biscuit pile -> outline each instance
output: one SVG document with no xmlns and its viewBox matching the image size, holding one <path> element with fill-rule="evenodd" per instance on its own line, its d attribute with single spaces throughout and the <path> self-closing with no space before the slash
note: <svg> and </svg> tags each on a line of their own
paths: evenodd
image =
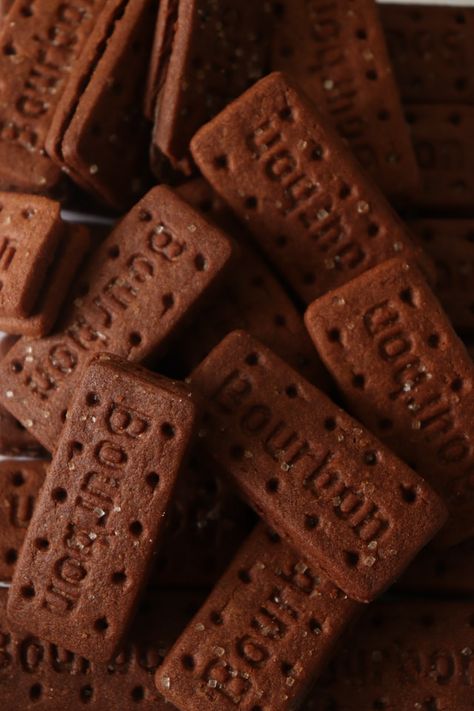
<svg viewBox="0 0 474 711">
<path fill-rule="evenodd" d="M 386 4 L 363 0 L 16 0 L 0 5 L 0 699 L 6 711 L 422 711 L 474 711 L 474 9 Z"/>
</svg>

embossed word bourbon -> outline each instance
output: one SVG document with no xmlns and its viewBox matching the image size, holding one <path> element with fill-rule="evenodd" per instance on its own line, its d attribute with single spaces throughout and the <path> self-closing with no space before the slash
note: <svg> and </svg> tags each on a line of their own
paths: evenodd
<svg viewBox="0 0 474 711">
<path fill-rule="evenodd" d="M 195 408 L 185 389 L 111 356 L 102 353 L 93 359 L 80 384 L 39 499 L 16 567 L 8 602 L 8 615 L 16 626 L 93 660 L 109 660 L 117 650 L 133 614 L 139 593 L 143 587 L 181 464 L 186 454 L 195 423 Z"/>
<path fill-rule="evenodd" d="M 22 339 L 13 348 L 0 366 L 2 385 L 0 399 L 8 410 L 50 450 L 54 448 L 72 395 L 83 366 L 91 354 L 98 351 L 112 352 L 133 361 L 140 361 L 164 346 L 197 305 L 228 264 L 232 253 L 230 242 L 220 230 L 212 226 L 196 211 L 167 188 L 157 187 L 150 191 L 121 221 L 108 238 L 91 256 L 80 279 L 78 288 L 65 308 L 60 326 L 51 337 L 33 341 Z"/>
<path fill-rule="evenodd" d="M 285 0 L 277 4 L 276 21 L 273 44 L 273 67 L 289 73 L 319 108 L 327 112 L 339 134 L 346 139 L 357 158 L 388 194 L 395 196 L 407 195 L 420 182 L 415 157 L 387 52 L 375 0 L 359 0 L 348 5 L 347 0 Z"/>
<path fill-rule="evenodd" d="M 247 709 L 270 708 L 285 711 L 296 707 L 329 657 L 340 634 L 359 611 L 360 606 L 346 597 L 325 575 L 318 567 L 310 567 L 283 542 L 260 525 L 238 552 L 231 566 L 216 586 L 205 604 L 182 634 L 156 673 L 156 684 L 159 691 L 179 708 L 187 708 L 187 699 L 193 698 L 193 707 L 205 711 L 230 711 L 237 708 Z"/>
<path fill-rule="evenodd" d="M 306 314 L 306 323 L 321 356 L 338 383 L 355 414 L 429 481 L 443 497 L 451 513 L 451 518 L 440 536 L 443 541 L 452 545 L 470 537 L 474 534 L 474 366 L 463 345 L 456 335 L 436 299 L 415 267 L 397 259 L 388 262 L 333 293 L 313 303 Z"/>
<path fill-rule="evenodd" d="M 472 707 L 474 680 L 474 628 L 472 622 L 472 607 L 469 602 L 421 601 L 406 600 L 373 605 L 344 643 L 328 667 L 327 672 L 311 693 L 302 708 L 306 711 L 317 711 L 331 704 L 349 711 L 382 708 L 382 703 L 393 709 L 416 709 L 420 711 L 441 711 L 446 708 L 467 711 Z"/>
<path fill-rule="evenodd" d="M 194 372 L 191 384 L 209 400 L 210 417 L 204 442 L 210 454 L 230 475 L 242 493 L 268 523 L 284 533 L 309 561 L 322 567 L 341 589 L 355 599 L 368 602 L 392 583 L 408 563 L 439 529 L 445 519 L 444 506 L 428 485 L 361 426 L 260 343 L 243 332 L 236 332 L 226 338 Z"/>
<path fill-rule="evenodd" d="M 36 0 L 31 3 L 16 3 L 9 14 L 7 22 L 3 23 L 0 38 L 2 49 L 0 60 L 0 74 L 2 78 L 0 94 L 0 184 L 3 189 L 18 188 L 33 192 L 50 188 L 59 180 L 60 170 L 45 153 L 44 147 L 47 133 L 56 107 L 61 97 L 75 60 L 81 52 L 99 14 L 105 4 L 105 0 Z"/>
<path fill-rule="evenodd" d="M 283 276 L 306 302 L 347 281 L 374 265 L 400 253 L 416 256 L 407 231 L 378 190 L 363 173 L 330 124 L 283 74 L 274 73 L 259 82 L 197 133 L 191 144 L 193 155 L 203 174 L 239 217 L 247 223 L 255 238 Z"/>
</svg>

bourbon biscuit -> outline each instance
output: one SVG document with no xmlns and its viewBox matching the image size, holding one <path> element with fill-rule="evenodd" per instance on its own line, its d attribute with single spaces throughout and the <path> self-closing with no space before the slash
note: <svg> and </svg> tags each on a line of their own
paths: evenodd
<svg viewBox="0 0 474 711">
<path fill-rule="evenodd" d="M 156 4 L 153 0 L 107 0 L 83 51 L 75 64 L 70 78 L 57 107 L 45 145 L 52 159 L 82 187 L 116 209 L 121 210 L 131 206 L 152 183 L 147 167 L 151 127 L 143 118 L 142 107 L 145 74 L 148 66 Z"/>
<path fill-rule="evenodd" d="M 44 454 L 43 448 L 18 420 L 17 420 L 4 408 L 0 405 L 0 455 L 5 455 L 9 456 L 14 455 L 40 456 Z M 0 337 L 0 360 L 7 354 L 17 339 L 12 336 Z"/>
<path fill-rule="evenodd" d="M 306 324 L 320 355 L 342 391 L 352 412 L 428 481 L 444 499 L 451 515 L 440 540 L 444 543 L 453 545 L 474 535 L 474 500 L 472 484 L 474 457 L 474 365 L 438 302 L 416 267 L 396 258 L 387 262 L 312 304 L 306 313 Z"/>
<path fill-rule="evenodd" d="M 244 329 L 259 339 L 304 375 L 308 379 L 324 389 L 328 388 L 328 377 L 309 338 L 300 315 L 282 286 L 252 246 L 250 238 L 245 228 L 239 224 L 230 211 L 204 179 L 195 179 L 178 188 L 179 194 L 197 209 L 201 210 L 235 239 L 240 249 L 239 261 L 232 272 L 227 275 L 218 295 L 204 307 L 189 329 L 175 347 L 172 354 L 174 359 L 180 359 L 183 371 L 187 374 L 230 332 L 237 329 Z"/>
<path fill-rule="evenodd" d="M 55 110 L 70 74 L 72 68 L 86 41 L 106 0 L 35 0 L 25 3 L 18 0 L 14 4 L 1 28 L 0 43 L 2 50 L 0 60 L 0 75 L 2 79 L 0 90 L 0 186 L 4 189 L 18 189 L 30 192 L 50 190 L 60 179 L 60 170 L 45 153 L 45 139 Z"/>
<path fill-rule="evenodd" d="M 145 105 L 146 114 L 155 120 L 153 135 L 153 167 L 159 178 L 162 173 L 163 156 L 175 168 L 189 174 L 193 168 L 189 153 L 189 143 L 196 130 L 209 120 L 233 99 L 238 96 L 254 82 L 266 73 L 270 20 L 264 3 L 247 0 L 218 0 L 164 0 L 160 5 Z"/>
<path fill-rule="evenodd" d="M 474 595 L 474 539 L 470 539 L 445 551 L 439 551 L 430 546 L 421 553 L 408 568 L 397 584 L 397 590 L 405 592 L 443 595 Z"/>
<path fill-rule="evenodd" d="M 452 219 L 418 219 L 409 222 L 409 226 L 413 233 L 420 238 L 426 251 L 432 258 L 437 269 L 437 278 L 435 284 L 435 291 L 457 331 L 464 333 L 474 332 L 474 220 Z"/>
<path fill-rule="evenodd" d="M 411 130 L 414 147 L 422 178 L 422 185 L 420 190 L 414 192 L 412 197 L 414 204 L 432 215 L 450 213 L 457 218 L 461 213 L 471 216 L 474 199 L 474 107 L 462 105 L 435 105 L 425 104 L 409 106 L 406 114 Z"/>
<path fill-rule="evenodd" d="M 151 190 L 117 225 L 106 240 L 93 251 L 82 272 L 76 287 L 63 310 L 61 320 L 52 336 L 34 341 L 21 339 L 0 365 L 1 392 L 0 401 L 47 449 L 53 450 L 62 427 L 68 406 L 84 364 L 93 352 L 108 351 L 138 362 L 164 348 L 167 342 L 194 313 L 204 295 L 215 284 L 232 257 L 232 247 L 227 237 L 169 189 L 160 186 Z"/>
<path fill-rule="evenodd" d="M 133 616 L 139 595 L 144 585 L 182 462 L 188 450 L 196 419 L 195 408 L 186 389 L 108 354 L 98 354 L 91 361 L 79 385 L 27 533 L 15 571 L 8 599 L 8 616 L 15 626 L 95 661 L 108 661 L 119 648 Z"/>
<path fill-rule="evenodd" d="M 47 462 L 36 460 L 4 460 L 0 461 L 0 581 L 10 580 L 31 518 L 39 491 L 43 483 L 47 468 Z"/>
<path fill-rule="evenodd" d="M 375 186 L 370 182 L 328 122 L 284 74 L 274 73 L 255 85 L 196 134 L 191 145 L 194 158 L 204 175 L 249 229 L 280 273 L 302 299 L 307 302 L 349 280 L 378 263 L 400 253 L 404 256 L 415 256 L 415 250 L 406 229 Z"/>
<path fill-rule="evenodd" d="M 35 305 L 49 266 L 53 260 L 62 232 L 63 226 L 60 219 L 60 205 L 56 202 L 39 196 L 0 192 L 0 318 L 5 317 L 21 318 L 30 315 Z"/>
<path fill-rule="evenodd" d="M 320 110 L 327 113 L 340 136 L 345 139 L 361 164 L 388 195 L 400 198 L 410 197 L 411 190 L 418 187 L 420 178 L 397 87 L 395 81 L 375 0 L 359 0 L 356 4 L 341 0 L 330 3 L 301 0 L 284 0 L 275 4 L 275 30 L 273 36 L 272 66 L 291 75 Z"/>
<path fill-rule="evenodd" d="M 301 711 L 367 711 L 374 709 L 404 711 L 471 711 L 473 704 L 474 629 L 471 603 L 434 601 L 429 599 L 414 601 L 377 603 L 369 608 L 355 629 L 344 640 L 339 651 L 307 700 L 301 707 Z"/>
<path fill-rule="evenodd" d="M 0 329 L 11 334 L 27 336 L 31 338 L 39 338 L 45 336 L 53 329 L 74 278 L 90 247 L 91 242 L 89 229 L 80 225 L 66 225 L 55 259 L 46 276 L 46 282 L 40 294 L 32 313 L 26 318 L 10 317 L 0 317 Z"/>
<path fill-rule="evenodd" d="M 229 711 L 233 709 L 277 709 L 281 711 L 296 708 L 330 656 L 341 633 L 359 612 L 360 606 L 346 597 L 318 567 L 309 567 L 305 561 L 276 536 L 260 525 L 238 552 L 228 570 L 218 583 L 203 606 L 180 636 L 156 674 L 157 690 L 180 709 L 194 708 L 204 711 Z"/>
<path fill-rule="evenodd" d="M 404 102 L 416 104 L 423 103 L 474 103 L 474 80 L 469 69 L 474 63 L 474 47 L 472 40 L 474 29 L 474 9 L 467 7 L 420 5 L 405 5 L 397 4 L 380 4 L 380 13 L 395 74 Z"/>
<path fill-rule="evenodd" d="M 168 523 L 150 583 L 156 586 L 176 587 L 209 588 L 215 584 L 226 568 L 238 548 L 255 523 L 255 517 L 252 511 L 239 499 L 225 475 L 200 448 L 195 447 L 178 483 L 170 509 Z"/>
<path fill-rule="evenodd" d="M 208 400 L 209 415 L 202 441 L 209 453 L 230 476 L 244 497 L 275 530 L 283 533 L 311 564 L 320 565 L 334 582 L 352 598 L 365 602 L 371 600 L 394 582 L 420 549 L 436 534 L 446 517 L 444 506 L 428 485 L 359 424 L 260 343 L 243 332 L 234 332 L 223 341 L 193 373 L 191 386 Z"/>
<path fill-rule="evenodd" d="M 67 708 L 76 711 L 86 708 L 90 711 L 113 711 L 138 708 L 144 711 L 176 711 L 175 707 L 166 703 L 155 688 L 153 680 L 155 671 L 162 662 L 164 655 L 201 603 L 201 595 L 193 591 L 154 591 L 141 602 L 131 630 L 122 648 L 110 663 L 96 663 L 57 645 L 13 629 L 6 618 L 6 606 L 7 590 L 0 590 L 0 636 L 2 659 L 0 670 L 0 685 L 2 692 L 2 701 L 8 711 L 63 711 Z"/>
</svg>

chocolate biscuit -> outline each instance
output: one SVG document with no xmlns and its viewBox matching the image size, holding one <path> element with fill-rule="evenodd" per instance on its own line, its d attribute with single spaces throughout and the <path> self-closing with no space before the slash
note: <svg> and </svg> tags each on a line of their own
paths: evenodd
<svg viewBox="0 0 474 711">
<path fill-rule="evenodd" d="M 57 107 L 46 141 L 46 147 L 51 158 L 82 187 L 119 211 L 129 207 L 146 191 L 152 181 L 147 169 L 151 127 L 142 116 L 142 107 L 144 84 L 151 46 L 153 25 L 156 12 L 156 3 L 151 0 L 108 0 L 99 16 L 85 47 L 75 64 L 70 78 Z"/>
<path fill-rule="evenodd" d="M 5 317 L 21 318 L 31 314 L 45 279 L 48 268 L 53 260 L 58 244 L 62 236 L 63 226 L 60 219 L 60 205 L 56 202 L 39 196 L 0 192 L 0 318 Z"/>
<path fill-rule="evenodd" d="M 383 3 L 379 9 L 396 78 L 404 102 L 416 104 L 423 103 L 474 103 L 474 78 L 470 69 L 474 63 L 474 46 L 472 40 L 474 29 L 474 9 L 467 7 L 421 5 L 387 4 Z"/>
<path fill-rule="evenodd" d="M 435 291 L 457 331 L 464 333 L 474 332 L 474 220 L 452 219 L 418 219 L 408 222 L 409 226 L 415 235 L 419 237 L 426 251 L 432 258 L 437 269 L 437 278 L 435 284 Z"/>
<path fill-rule="evenodd" d="M 158 177 L 162 176 L 163 157 L 174 167 L 188 174 L 193 170 L 188 148 L 190 140 L 198 128 L 208 121 L 233 99 L 266 73 L 270 20 L 265 4 L 251 0 L 218 0 L 163 0 L 160 4 L 144 110 L 149 118 L 155 118 L 153 134 L 153 167 Z"/>
<path fill-rule="evenodd" d="M 473 701 L 474 628 L 471 602 L 434 602 L 428 599 L 377 604 L 370 607 L 354 631 L 345 638 L 340 650 L 300 711 L 472 711 Z"/>
<path fill-rule="evenodd" d="M 86 708 L 90 711 L 113 711 L 138 708 L 144 711 L 176 711 L 175 707 L 166 703 L 154 686 L 154 673 L 162 662 L 164 655 L 201 603 L 201 595 L 195 591 L 154 591 L 146 595 L 139 608 L 131 630 L 122 648 L 110 663 L 96 663 L 54 644 L 13 629 L 5 617 L 7 590 L 0 590 L 0 648 L 2 663 L 0 667 L 0 685 L 3 703 L 8 711 L 63 711 L 67 708 L 76 711 Z"/>
<path fill-rule="evenodd" d="M 469 539 L 461 544 L 444 551 L 435 550 L 432 546 L 427 547 L 412 563 L 398 582 L 396 588 L 400 591 L 419 594 L 454 595 L 474 595 L 474 539 Z"/>
<path fill-rule="evenodd" d="M 227 237 L 166 187 L 159 186 L 151 190 L 117 225 L 106 240 L 93 251 L 62 314 L 61 320 L 52 336 L 34 341 L 21 339 L 0 365 L 1 392 L 0 401 L 48 449 L 54 448 L 83 365 L 91 354 L 98 351 L 108 351 L 138 362 L 164 348 L 167 342 L 194 313 L 203 297 L 216 282 L 231 260 L 232 248 Z"/>
<path fill-rule="evenodd" d="M 365 602 L 371 600 L 394 582 L 415 555 L 437 532 L 446 519 L 445 507 L 429 486 L 359 424 L 260 343 L 243 332 L 234 332 L 225 339 L 194 372 L 191 381 L 193 388 L 208 401 L 209 417 L 202 440 L 208 452 L 229 475 L 244 497 L 269 524 L 287 537 L 291 544 L 313 564 L 320 565 L 334 582 L 352 598 Z"/>
<path fill-rule="evenodd" d="M 195 179 L 184 184 L 177 189 L 178 193 L 192 205 L 203 212 L 236 240 L 239 245 L 239 259 L 233 271 L 228 273 L 218 294 L 206 305 L 188 330 L 172 350 L 173 360 L 179 359 L 184 373 L 188 374 L 222 339 L 228 333 L 237 329 L 244 329 L 259 339 L 304 375 L 308 379 L 324 389 L 328 389 L 328 377 L 309 338 L 300 315 L 281 285 L 252 246 L 250 238 L 245 228 L 239 224 L 225 205 L 204 179 Z"/>
<path fill-rule="evenodd" d="M 47 468 L 47 463 L 39 460 L 24 461 L 20 460 L 2 460 L 0 464 L 0 581 L 10 580 L 31 518 L 39 491 L 43 483 Z"/>
<path fill-rule="evenodd" d="M 0 186 L 4 189 L 18 189 L 30 192 L 44 191 L 53 187 L 59 180 L 61 173 L 59 169 L 45 153 L 45 140 L 52 118 L 73 66 L 85 43 L 106 0 L 75 0 L 74 4 L 65 3 L 61 0 L 33 0 L 27 3 L 16 0 L 8 15 L 8 22 L 3 23 L 0 35 L 0 74 L 2 81 L 0 93 Z"/>
<path fill-rule="evenodd" d="M 408 106 L 406 114 L 411 130 L 414 147 L 422 178 L 422 188 L 413 192 L 412 198 L 415 205 L 431 216 L 449 213 L 458 218 L 462 214 L 471 215 L 474 201 L 474 107 L 462 105 L 437 105 L 426 104 Z"/>
<path fill-rule="evenodd" d="M 196 419 L 195 407 L 186 389 L 108 354 L 99 354 L 92 359 L 78 387 L 29 527 L 15 571 L 8 599 L 8 616 L 15 626 L 96 661 L 108 661 L 119 648 L 133 615 L 139 595 L 144 585 L 180 468 L 188 450 Z"/>
<path fill-rule="evenodd" d="M 169 518 L 150 583 L 154 586 L 208 588 L 215 584 L 255 522 L 255 515 L 237 496 L 226 476 L 199 447 L 195 447 L 188 463 L 179 479 L 175 494 L 170 506 Z"/>
<path fill-rule="evenodd" d="M 46 282 L 31 314 L 25 318 L 0 316 L 0 329 L 11 334 L 28 336 L 30 338 L 39 338 L 45 336 L 53 329 L 74 278 L 90 247 L 91 242 L 89 229 L 81 225 L 66 225 L 53 263 L 46 276 Z"/>
<path fill-rule="evenodd" d="M 193 155 L 203 174 L 249 228 L 268 257 L 297 294 L 306 302 L 347 281 L 375 265 L 399 253 L 414 257 L 416 252 L 405 227 L 364 173 L 329 123 L 284 74 L 274 73 L 259 82 L 197 133 L 191 144 Z"/>
<path fill-rule="evenodd" d="M 356 3 L 339 0 L 330 3 L 301 0 L 284 0 L 275 4 L 275 30 L 273 36 L 272 67 L 290 74 L 320 110 L 328 114 L 341 137 L 346 140 L 358 160 L 389 196 L 410 198 L 410 191 L 419 186 L 420 178 L 391 65 L 375 0 L 360 0 Z"/>
<path fill-rule="evenodd" d="M 417 471 L 426 478 L 444 499 L 451 516 L 440 537 L 441 543 L 453 545 L 474 535 L 474 494 L 472 483 L 474 460 L 474 365 L 438 302 L 416 267 L 398 259 L 389 261 L 346 285 L 314 302 L 307 311 L 306 324 L 320 355 L 335 379 L 353 413 Z"/>
<path fill-rule="evenodd" d="M 46 454 L 41 446 L 19 421 L 14 418 L 6 409 L 0 406 L 0 455 L 17 455 L 21 454 L 31 456 L 41 456 Z M 0 337 L 0 360 L 6 355 L 17 339 L 12 336 Z"/>
<path fill-rule="evenodd" d="M 242 546 L 229 568 L 211 593 L 204 605 L 180 636 L 156 674 L 156 687 L 167 699 L 183 710 L 192 707 L 201 711 L 241 709 L 277 709 L 281 711 L 296 708 L 330 656 L 341 633 L 359 612 L 360 606 L 346 597 L 325 575 L 318 567 L 309 567 L 302 557 L 261 525 Z"/>
</svg>

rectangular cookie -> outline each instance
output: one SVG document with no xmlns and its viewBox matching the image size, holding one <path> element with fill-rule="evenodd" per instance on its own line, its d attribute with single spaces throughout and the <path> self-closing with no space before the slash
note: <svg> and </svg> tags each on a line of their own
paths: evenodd
<svg viewBox="0 0 474 711">
<path fill-rule="evenodd" d="M 60 206 L 58 202 L 42 197 L 31 195 L 0 192 L 0 317 L 20 318 L 30 315 L 36 303 L 48 269 L 54 258 L 58 244 L 62 236 L 63 225 L 60 219 Z"/>
<path fill-rule="evenodd" d="M 415 151 L 422 178 L 421 189 L 413 192 L 412 201 L 420 209 L 424 210 L 429 216 L 438 215 L 445 216 L 446 211 L 454 217 L 459 217 L 463 214 L 471 216 L 474 199 L 474 107 L 460 104 L 418 104 L 407 107 L 406 116 L 410 126 Z"/>
<path fill-rule="evenodd" d="M 224 473 L 199 446 L 195 446 L 189 460 L 179 480 L 170 508 L 168 524 L 157 557 L 150 583 L 155 587 L 186 587 L 208 589 L 215 584 L 226 568 L 238 548 L 255 523 L 255 515 L 239 498 Z"/>
<path fill-rule="evenodd" d="M 91 240 L 90 230 L 84 225 L 64 225 L 63 233 L 54 260 L 46 276 L 46 281 L 31 314 L 25 318 L 0 316 L 0 329 L 9 334 L 22 335 L 32 338 L 41 338 L 50 333 L 57 320 L 72 284 L 81 264 L 90 248 Z"/>
<path fill-rule="evenodd" d="M 469 539 L 463 543 L 444 551 L 436 550 L 430 545 L 420 554 L 408 568 L 397 584 L 396 589 L 403 592 L 419 594 L 436 595 L 468 595 L 472 597 L 474 593 L 474 539 Z"/>
<path fill-rule="evenodd" d="M 62 313 L 61 320 L 53 336 L 33 341 L 22 338 L 0 365 L 0 401 L 48 450 L 54 448 L 83 365 L 94 351 L 108 351 L 138 362 L 164 348 L 167 342 L 194 313 L 203 297 L 216 282 L 231 260 L 232 247 L 227 237 L 168 188 L 160 185 L 151 190 L 117 225 L 107 238 L 92 252 Z"/>
<path fill-rule="evenodd" d="M 314 302 L 307 311 L 305 319 L 310 334 L 322 358 L 342 392 L 352 412 L 428 481 L 443 498 L 451 514 L 439 540 L 442 544 L 453 545 L 474 535 L 474 492 L 473 488 L 474 444 L 474 365 L 439 304 L 417 268 L 400 259 L 389 261 L 346 285 Z"/>
<path fill-rule="evenodd" d="M 143 711 L 176 711 L 175 707 L 166 703 L 154 686 L 154 673 L 162 662 L 164 655 L 201 603 L 202 595 L 195 591 L 154 591 L 146 595 L 140 605 L 131 630 L 122 648 L 110 663 L 97 663 L 47 641 L 13 629 L 6 618 L 7 590 L 0 589 L 0 647 L 2 663 L 0 667 L 0 684 L 3 704 L 8 711 L 78 711 L 85 708 L 89 711 L 114 711 L 137 708 Z"/>
<path fill-rule="evenodd" d="M 302 706 L 301 711 L 469 711 L 473 708 L 474 629 L 471 603 L 436 601 L 423 598 L 417 601 L 407 600 L 397 602 L 377 603 L 369 608 L 354 630 L 346 636 L 336 656 L 330 663 L 326 672 Z"/>
<path fill-rule="evenodd" d="M 345 139 L 358 160 L 387 195 L 404 200 L 410 197 L 411 190 L 419 186 L 420 177 L 386 45 L 376 0 L 359 0 L 355 3 L 344 0 L 307 2 L 307 0 L 283 0 L 274 4 L 275 26 L 273 37 L 272 68 L 290 74 L 317 107 L 328 115 L 340 136 Z"/>
<path fill-rule="evenodd" d="M 384 197 L 365 175 L 332 127 L 289 78 L 279 73 L 274 73 L 259 82 L 197 133 L 191 144 L 193 156 L 205 177 L 251 231 L 256 240 L 283 277 L 306 303 L 358 275 L 376 264 L 400 253 L 405 256 L 417 256 L 405 227 L 386 202 Z"/>
<path fill-rule="evenodd" d="M 474 10 L 469 7 L 459 7 L 449 5 L 389 4 L 380 4 L 381 21 L 384 28 L 390 55 L 402 98 L 405 103 L 457 103 L 474 104 L 474 78 L 470 69 L 474 63 L 474 45 L 472 41 L 474 30 Z"/>
<path fill-rule="evenodd" d="M 360 606 L 346 597 L 325 575 L 318 567 L 309 567 L 299 555 L 261 525 L 240 548 L 230 567 L 218 583 L 203 606 L 183 632 L 156 673 L 156 686 L 165 698 L 181 709 L 193 707 L 202 711 L 216 711 L 277 709 L 283 711 L 296 708 L 330 656 L 341 633 L 359 612 Z"/>
<path fill-rule="evenodd" d="M 45 149 L 46 134 L 72 68 L 84 45 L 106 0 L 74 0 L 74 4 L 66 4 L 61 0 L 35 0 L 24 2 L 17 0 L 9 12 L 8 21 L 2 24 L 0 35 L 0 75 L 2 79 L 0 90 L 0 187 L 5 190 L 18 189 L 28 192 L 46 191 L 56 185 L 62 173 L 46 154 Z"/>
<path fill-rule="evenodd" d="M 107 204 L 120 211 L 130 207 L 152 183 L 148 167 L 148 150 L 150 141 L 151 125 L 144 120 L 142 113 L 143 94 L 157 4 L 154 0 L 108 0 L 99 16 L 85 47 L 75 64 L 70 78 L 59 102 L 46 141 L 46 148 L 52 159 L 81 186 Z"/>
<path fill-rule="evenodd" d="M 182 463 L 187 453 L 196 422 L 195 407 L 185 388 L 108 354 L 99 354 L 92 359 L 79 384 L 28 530 L 15 571 L 8 599 L 8 617 L 15 626 L 93 660 L 108 661 L 119 648 L 133 616 L 139 596 L 144 586 Z"/>
<path fill-rule="evenodd" d="M 243 496 L 269 524 L 287 537 L 291 544 L 305 556 L 309 563 L 321 566 L 332 580 L 351 598 L 365 602 L 372 600 L 394 582 L 420 549 L 435 535 L 446 519 L 445 507 L 432 489 L 364 428 L 271 352 L 244 332 L 234 332 L 225 339 L 194 372 L 191 379 L 192 387 L 208 401 L 209 419 L 205 421 L 202 441 L 208 452 L 232 479 Z"/>
<path fill-rule="evenodd" d="M 420 239 L 426 252 L 431 256 L 437 269 L 437 278 L 435 284 L 435 292 L 440 300 L 456 330 L 462 333 L 474 333 L 474 219 L 412 219 L 408 224 L 413 233 Z"/>
<path fill-rule="evenodd" d="M 188 174 L 192 171 L 192 162 L 189 153 L 190 140 L 199 127 L 208 121 L 233 99 L 238 96 L 267 71 L 271 18 L 264 3 L 251 0 L 188 0 L 162 0 L 160 3 L 145 101 L 145 113 L 154 123 L 152 146 L 152 165 L 158 178 L 163 177 L 163 159 L 174 167 Z"/>
<path fill-rule="evenodd" d="M 229 332 L 238 329 L 244 329 L 262 341 L 308 379 L 324 389 L 328 389 L 328 377 L 309 338 L 300 315 L 282 286 L 253 247 L 247 231 L 239 224 L 230 211 L 205 180 L 201 178 L 187 182 L 176 190 L 184 199 L 211 219 L 235 239 L 239 246 L 239 260 L 232 271 L 227 274 L 218 294 L 204 306 L 201 312 L 172 350 L 173 361 L 178 360 L 186 376 L 220 341 Z"/>
<path fill-rule="evenodd" d="M 0 462 L 0 581 L 10 580 L 30 521 L 39 492 L 44 480 L 48 465 L 46 461 L 34 460 L 21 460 L 5 459 Z"/>
</svg>

